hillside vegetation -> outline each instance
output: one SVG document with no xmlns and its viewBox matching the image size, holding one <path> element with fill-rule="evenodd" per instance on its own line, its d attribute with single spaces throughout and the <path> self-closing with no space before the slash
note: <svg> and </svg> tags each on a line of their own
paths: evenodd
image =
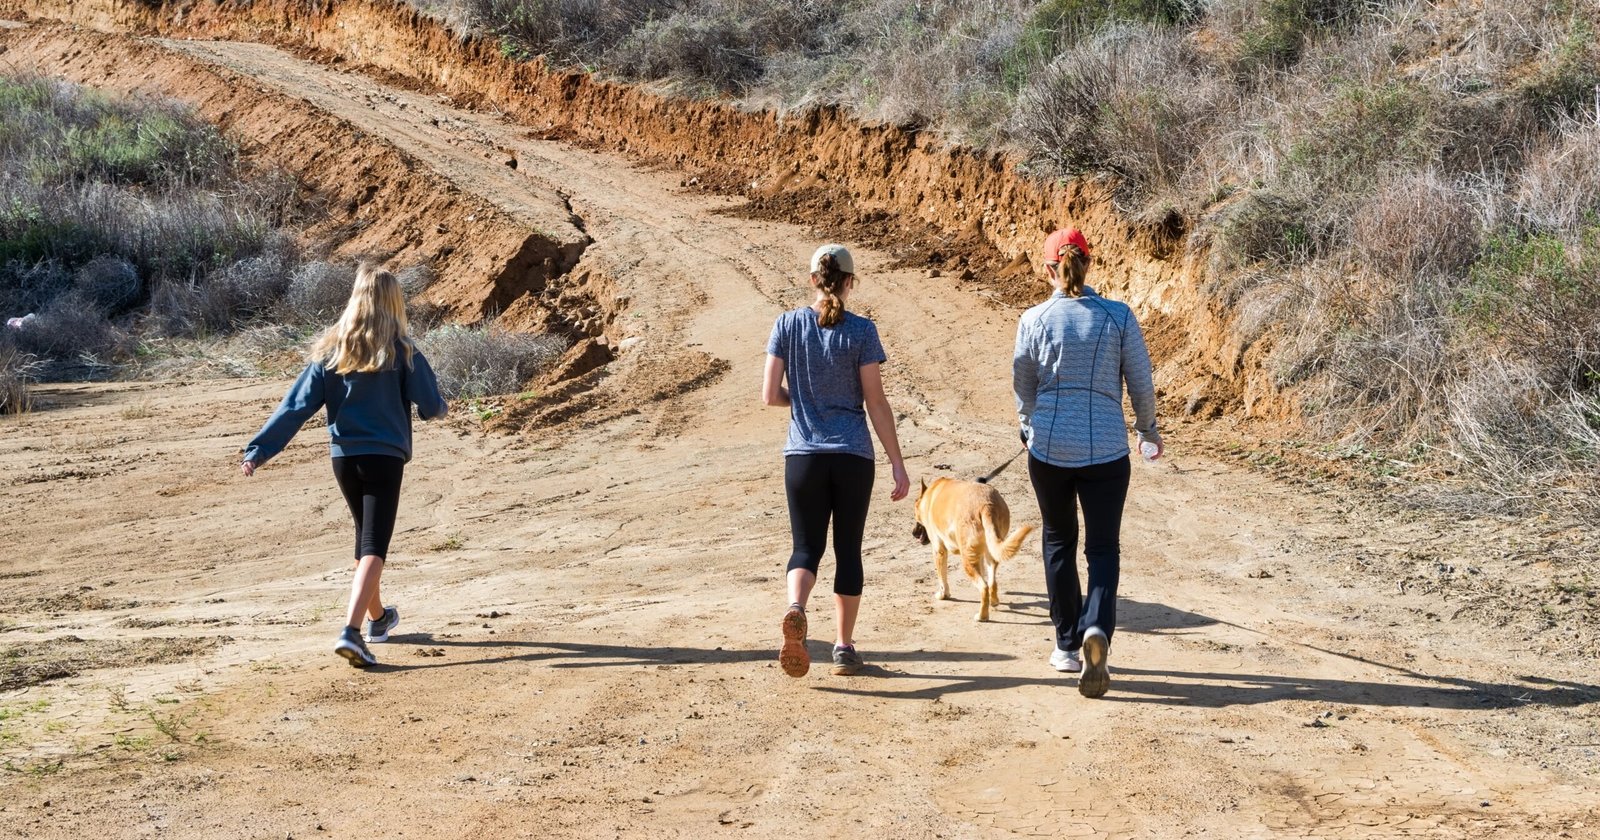
<svg viewBox="0 0 1600 840">
<path fill-rule="evenodd" d="M 3 411 L 24 410 L 27 379 L 98 377 L 151 351 L 151 341 L 199 335 L 231 327 L 280 302 L 299 260 L 292 238 L 282 232 L 294 200 L 292 182 L 272 175 L 245 172 L 234 147 L 178 106 L 158 102 L 113 100 L 73 86 L 33 77 L 0 77 L 0 315 L 28 320 L 0 331 L 0 369 L 4 369 Z"/>
<path fill-rule="evenodd" d="M 29 383 L 45 380 L 99 379 L 204 366 L 230 375 L 255 374 L 264 360 L 299 364 L 297 346 L 338 316 L 350 294 L 353 264 L 315 259 L 298 230 L 318 212 L 315 196 L 304 196 L 291 178 L 276 170 L 257 171 L 234 144 L 179 103 L 146 99 L 119 99 L 70 84 L 32 76 L 0 77 L 0 316 L 8 323 L 0 327 L 0 415 L 30 409 Z M 558 356 L 566 344 L 556 337 L 512 334 L 487 324 L 438 328 L 421 337 L 448 396 L 468 398 L 512 392 Z M 420 293 L 433 278 L 427 266 L 411 266 L 398 273 L 410 297 Z M 434 326 L 435 313 L 425 307 L 412 311 L 423 329 Z"/>
<path fill-rule="evenodd" d="M 1124 214 L 1182 232 L 1190 254 L 1205 257 L 1205 287 L 1244 343 L 1269 348 L 1276 384 L 1298 395 L 1307 419 L 1328 439 L 1518 482 L 1564 483 L 1600 461 L 1600 37 L 1600 6 L 1581 0 L 1513 0 L 1500 4 L 1367 0 L 1047 0 L 790 2 L 763 0 L 463 0 L 459 6 L 423 6 L 464 26 L 498 35 L 503 52 L 628 80 L 666 83 L 686 95 L 730 97 L 748 105 L 793 108 L 843 102 L 865 118 L 920 126 L 960 142 L 1015 150 L 1035 177 L 1107 179 Z"/>
</svg>

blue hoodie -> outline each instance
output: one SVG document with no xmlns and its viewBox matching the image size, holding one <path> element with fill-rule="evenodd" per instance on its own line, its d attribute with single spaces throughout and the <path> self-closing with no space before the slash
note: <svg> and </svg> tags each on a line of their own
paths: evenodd
<svg viewBox="0 0 1600 840">
<path fill-rule="evenodd" d="M 339 374 L 327 369 L 322 362 L 311 362 L 299 376 L 279 406 L 244 450 L 244 459 L 259 467 L 282 450 L 308 419 L 326 405 L 332 457 L 363 455 L 388 455 L 409 461 L 412 451 L 411 404 L 415 404 L 422 420 L 442 419 L 447 412 L 447 404 L 439 391 L 436 378 L 423 353 L 414 351 L 410 369 L 365 373 Z"/>
</svg>

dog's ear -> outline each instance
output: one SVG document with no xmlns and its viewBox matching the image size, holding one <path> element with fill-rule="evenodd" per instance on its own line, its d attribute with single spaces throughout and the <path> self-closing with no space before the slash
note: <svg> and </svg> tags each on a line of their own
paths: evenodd
<svg viewBox="0 0 1600 840">
<path fill-rule="evenodd" d="M 927 487 L 927 480 L 925 476 L 919 478 L 920 486 L 922 491 L 926 491 Z"/>
</svg>

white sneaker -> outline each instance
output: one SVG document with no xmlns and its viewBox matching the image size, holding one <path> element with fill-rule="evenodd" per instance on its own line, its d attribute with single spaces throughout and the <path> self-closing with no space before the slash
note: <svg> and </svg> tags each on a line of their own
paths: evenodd
<svg viewBox="0 0 1600 840">
<path fill-rule="evenodd" d="M 1063 650 L 1057 647 L 1051 655 L 1049 661 L 1052 668 L 1058 672 L 1069 673 L 1079 673 L 1082 669 L 1082 663 L 1078 652 Z"/>
</svg>

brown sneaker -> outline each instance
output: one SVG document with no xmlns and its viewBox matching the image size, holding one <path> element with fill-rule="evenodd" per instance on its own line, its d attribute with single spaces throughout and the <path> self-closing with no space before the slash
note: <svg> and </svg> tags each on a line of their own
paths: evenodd
<svg viewBox="0 0 1600 840">
<path fill-rule="evenodd" d="M 1108 652 L 1108 640 L 1104 631 L 1097 627 L 1091 627 L 1085 634 L 1081 651 L 1082 657 L 1082 671 L 1078 686 L 1081 695 L 1088 698 L 1099 698 L 1107 692 L 1109 685 L 1109 672 L 1106 664 Z"/>
<path fill-rule="evenodd" d="M 791 606 L 782 619 L 783 644 L 779 656 L 780 665 L 786 674 L 792 677 L 802 677 L 809 671 L 810 661 L 806 646 L 807 621 L 804 609 L 796 604 Z"/>
</svg>

